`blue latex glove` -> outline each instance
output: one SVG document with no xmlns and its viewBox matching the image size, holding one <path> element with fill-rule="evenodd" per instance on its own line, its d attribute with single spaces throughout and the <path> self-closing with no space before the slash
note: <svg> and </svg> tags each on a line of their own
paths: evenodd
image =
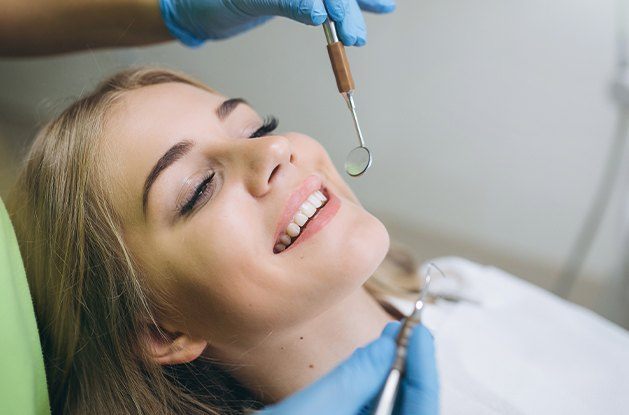
<svg viewBox="0 0 629 415">
<path fill-rule="evenodd" d="M 222 39 L 241 33 L 265 22 L 273 16 L 283 16 L 308 25 L 321 25 L 329 15 L 337 24 L 338 38 L 347 46 L 363 46 L 367 38 L 365 22 L 361 10 L 378 13 L 387 13 L 395 10 L 395 0 L 160 0 L 160 8 L 163 19 L 170 33 L 187 46 L 198 46 L 206 40 Z"/>
<path fill-rule="evenodd" d="M 374 401 L 378 396 L 394 359 L 395 351 L 395 339 L 401 323 L 395 322 L 387 325 L 379 338 L 363 348 L 359 348 L 345 361 L 324 377 L 305 389 L 276 404 L 267 407 L 256 414 L 263 415 L 366 415 L 371 414 Z M 397 415 L 435 415 L 439 413 L 439 389 L 434 350 L 434 344 L 432 336 L 424 326 L 419 325 L 414 328 L 409 346 L 406 373 L 401 386 L 401 401 Z"/>
</svg>

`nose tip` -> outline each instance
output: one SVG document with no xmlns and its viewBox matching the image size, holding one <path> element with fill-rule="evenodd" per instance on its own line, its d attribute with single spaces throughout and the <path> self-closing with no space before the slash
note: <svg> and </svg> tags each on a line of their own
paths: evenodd
<svg viewBox="0 0 629 415">
<path fill-rule="evenodd" d="M 289 140 L 285 137 L 277 135 L 261 138 L 256 140 L 250 151 L 251 158 L 247 175 L 248 178 L 247 183 L 249 190 L 254 196 L 259 197 L 267 193 L 272 187 L 274 183 L 284 170 L 293 160 L 292 148 Z"/>
</svg>

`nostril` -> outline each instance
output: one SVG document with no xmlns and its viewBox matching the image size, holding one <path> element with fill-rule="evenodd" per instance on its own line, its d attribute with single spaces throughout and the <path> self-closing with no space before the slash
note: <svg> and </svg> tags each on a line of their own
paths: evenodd
<svg viewBox="0 0 629 415">
<path fill-rule="evenodd" d="M 276 173 L 279 169 L 280 168 L 280 164 L 278 164 L 272 171 L 269 177 L 268 182 L 269 183 L 270 183 Z"/>
</svg>

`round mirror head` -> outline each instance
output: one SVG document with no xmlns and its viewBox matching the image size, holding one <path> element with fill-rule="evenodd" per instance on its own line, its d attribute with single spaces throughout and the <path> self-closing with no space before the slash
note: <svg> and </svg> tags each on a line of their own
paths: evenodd
<svg viewBox="0 0 629 415">
<path fill-rule="evenodd" d="M 345 164 L 345 170 L 349 175 L 354 177 L 359 176 L 362 174 L 370 167 L 372 160 L 370 152 L 366 147 L 356 147 L 349 153 L 346 159 Z"/>
</svg>

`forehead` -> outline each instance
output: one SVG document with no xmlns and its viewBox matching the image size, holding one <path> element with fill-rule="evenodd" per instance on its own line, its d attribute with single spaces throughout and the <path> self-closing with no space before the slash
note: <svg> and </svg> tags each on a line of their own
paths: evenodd
<svg viewBox="0 0 629 415">
<path fill-rule="evenodd" d="M 112 192 L 113 203 L 123 216 L 138 215 L 132 204 L 138 196 L 146 176 L 160 156 L 173 145 L 183 139 L 198 137 L 204 134 L 209 134 L 221 128 L 221 123 L 215 112 L 226 97 L 190 85 L 179 83 L 167 83 L 144 87 L 124 93 L 108 113 L 103 138 L 103 158 L 108 180 L 115 191 Z"/>
<path fill-rule="evenodd" d="M 112 127 L 126 130 L 149 129 L 152 125 L 161 128 L 171 124 L 174 118 L 180 118 L 185 119 L 202 112 L 209 116 L 214 115 L 214 111 L 226 97 L 191 85 L 180 83 L 165 83 L 143 87 L 124 93 L 109 112 L 109 120 L 114 120 Z"/>
</svg>

